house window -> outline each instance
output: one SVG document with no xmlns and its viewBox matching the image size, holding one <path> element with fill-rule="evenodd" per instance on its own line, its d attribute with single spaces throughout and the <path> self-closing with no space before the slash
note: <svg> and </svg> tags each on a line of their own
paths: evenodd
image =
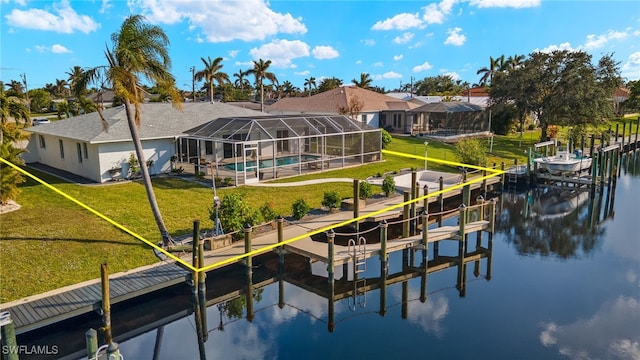
<svg viewBox="0 0 640 360">
<path fill-rule="evenodd" d="M 59 143 L 60 155 L 63 160 L 64 158 L 64 148 L 63 141 L 60 139 L 59 138 Z"/>
<path fill-rule="evenodd" d="M 46 148 L 46 145 L 44 136 L 40 135 L 39 136 L 39 140 L 40 148 Z"/>
<path fill-rule="evenodd" d="M 77 145 L 77 152 L 78 162 L 81 163 L 82 163 L 82 158 L 83 160 L 82 153 L 82 148 L 80 143 L 75 144 Z"/>
<path fill-rule="evenodd" d="M 362 114 L 362 122 L 363 124 L 367 124 L 367 114 Z"/>
<path fill-rule="evenodd" d="M 386 119 L 386 114 L 382 113 L 379 115 L 380 127 L 383 128 L 387 126 Z"/>
<path fill-rule="evenodd" d="M 210 155 L 213 154 L 213 142 L 209 141 L 206 141 L 205 144 L 205 153 L 206 155 Z"/>
<path fill-rule="evenodd" d="M 278 140 L 277 143 L 277 152 L 288 152 L 289 150 L 289 140 Z M 277 138 L 281 139 L 289 137 L 288 130 L 277 130 Z"/>
<path fill-rule="evenodd" d="M 83 147 L 84 157 L 86 159 L 88 159 L 88 148 L 87 143 L 83 143 Z"/>
</svg>

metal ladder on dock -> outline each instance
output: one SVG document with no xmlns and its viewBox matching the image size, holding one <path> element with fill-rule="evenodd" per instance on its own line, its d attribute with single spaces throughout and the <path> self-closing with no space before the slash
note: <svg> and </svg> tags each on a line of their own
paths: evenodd
<svg viewBox="0 0 640 360">
<path fill-rule="evenodd" d="M 359 274 L 366 272 L 366 239 L 363 237 L 359 237 L 357 244 L 354 239 L 350 239 L 348 243 L 348 249 L 353 261 L 353 285 L 354 283 L 353 295 L 349 302 L 350 308 L 353 312 L 358 305 L 363 309 L 366 305 L 366 278 L 359 278 Z"/>
</svg>

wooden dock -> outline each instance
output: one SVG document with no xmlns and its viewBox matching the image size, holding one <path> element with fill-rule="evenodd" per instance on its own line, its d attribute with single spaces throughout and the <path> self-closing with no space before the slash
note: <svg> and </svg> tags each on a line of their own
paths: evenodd
<svg viewBox="0 0 640 360">
<path fill-rule="evenodd" d="M 0 304 L 0 311 L 9 311 L 16 329 L 16 335 L 50 325 L 63 320 L 94 311 L 99 311 L 101 304 L 101 284 L 100 279 L 96 279 L 7 303 Z M 167 287 L 185 282 L 188 272 L 173 263 L 166 262 L 140 268 L 110 276 L 111 303 L 114 304 Z"/>
<path fill-rule="evenodd" d="M 17 335 L 40 328 L 80 315 L 100 310 L 101 300 L 101 287 L 100 278 L 90 281 L 62 288 L 0 305 L 0 311 L 8 311 L 13 319 Z M 190 278 L 191 272 L 177 265 L 173 261 L 159 263 L 116 274 L 110 275 L 111 303 L 115 304 L 168 287 L 183 283 Z M 315 260 L 328 261 L 328 251 L 326 243 L 312 241 L 310 237 L 303 236 L 318 229 L 328 228 L 353 218 L 353 213 L 349 211 L 342 211 L 306 221 L 291 223 L 284 227 L 284 240 L 302 236 L 301 240 L 286 245 L 284 249 L 289 252 L 306 256 Z M 226 266 L 239 260 L 228 261 L 234 258 L 242 257 L 245 253 L 245 246 L 243 241 L 233 243 L 229 246 L 206 252 L 203 257 L 205 267 L 227 261 Z M 421 236 L 411 236 L 403 239 L 389 240 L 386 249 L 387 253 L 417 246 L 422 242 Z M 445 227 L 430 229 L 428 242 L 434 242 L 446 239 L 455 239 L 459 234 L 458 227 Z M 395 196 L 381 201 L 371 203 L 359 210 L 360 215 L 376 212 L 402 202 L 402 197 Z M 278 243 L 278 233 L 274 231 L 256 236 L 252 239 L 251 250 L 259 250 Z M 336 245 L 334 263 L 342 264 L 352 261 L 347 248 Z M 489 226 L 487 221 L 467 223 L 465 234 L 485 230 Z M 367 258 L 379 254 L 381 244 L 372 244 L 368 247 Z M 453 198 L 461 195 L 461 189 L 456 189 L 443 194 L 443 198 Z M 401 216 L 401 210 L 392 210 L 388 213 L 396 217 Z M 490 179 L 490 183 L 499 182 L 499 177 Z M 473 184 L 476 189 L 482 184 Z M 210 270 L 224 266 L 213 266 Z"/>
</svg>

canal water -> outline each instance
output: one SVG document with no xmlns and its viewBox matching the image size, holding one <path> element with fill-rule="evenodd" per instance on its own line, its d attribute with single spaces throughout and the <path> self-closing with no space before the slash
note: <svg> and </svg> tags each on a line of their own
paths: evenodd
<svg viewBox="0 0 640 360">
<path fill-rule="evenodd" d="M 207 279 L 206 331 L 198 337 L 197 327 L 202 323 L 195 315 L 192 298 L 188 288 L 180 287 L 113 309 L 114 336 L 125 359 L 378 359 L 407 358 L 470 359 L 640 359 L 640 157 L 623 159 L 624 164 L 613 194 L 606 189 L 596 194 L 538 189 L 522 192 L 506 192 L 498 196 L 496 233 L 492 240 L 484 233 L 477 250 L 475 233 L 469 237 L 467 252 L 477 255 L 462 267 L 448 260 L 458 255 L 458 242 L 444 241 L 428 250 L 429 264 L 425 271 L 422 250 L 391 253 L 386 276 L 382 276 L 380 259 L 369 259 L 365 271 L 354 278 L 351 268 L 338 268 L 333 288 L 327 281 L 325 264 L 308 262 L 293 256 L 287 256 L 282 267 L 276 254 L 256 259 L 250 279 L 241 265 L 210 274 Z M 59 345 L 60 353 L 56 358 L 82 358 L 85 331 L 100 324 L 97 315 L 50 327 L 44 331 L 19 338 L 31 344 Z M 455 225 L 457 219 L 448 219 L 444 224 Z"/>
</svg>

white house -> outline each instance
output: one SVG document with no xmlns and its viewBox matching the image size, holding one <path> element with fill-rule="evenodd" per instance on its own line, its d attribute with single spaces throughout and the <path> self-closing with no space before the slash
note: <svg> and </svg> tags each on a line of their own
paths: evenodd
<svg viewBox="0 0 640 360">
<path fill-rule="evenodd" d="M 91 113 L 29 128 L 32 135 L 23 158 L 27 163 L 38 162 L 56 168 L 102 183 L 110 180 L 119 173 L 127 174 L 129 156 L 135 153 L 123 105 L 115 108 L 104 109 L 103 115 L 108 124 L 107 130 L 104 129 L 98 113 Z M 184 131 L 218 118 L 242 116 L 258 116 L 266 114 L 260 112 L 221 103 L 182 103 L 182 109 L 178 109 L 167 103 L 149 103 L 141 104 L 141 119 L 140 134 L 146 159 L 153 162 L 149 168 L 151 175 L 170 171 L 171 157 L 177 153 L 177 140 Z"/>
</svg>

